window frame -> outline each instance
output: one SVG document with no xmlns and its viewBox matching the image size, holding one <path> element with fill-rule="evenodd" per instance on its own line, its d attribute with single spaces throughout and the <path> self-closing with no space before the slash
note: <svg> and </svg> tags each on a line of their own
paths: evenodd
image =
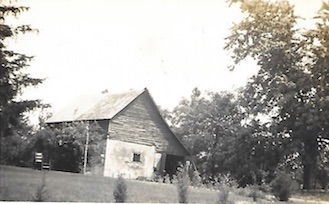
<svg viewBox="0 0 329 204">
<path fill-rule="evenodd" d="M 132 161 L 135 162 L 141 163 L 143 161 L 141 160 L 142 156 L 141 153 L 134 152 L 133 155 Z"/>
</svg>

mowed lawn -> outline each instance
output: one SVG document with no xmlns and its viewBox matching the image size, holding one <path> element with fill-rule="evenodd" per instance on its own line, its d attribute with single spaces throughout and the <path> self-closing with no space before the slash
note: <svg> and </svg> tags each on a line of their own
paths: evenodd
<svg viewBox="0 0 329 204">
<path fill-rule="evenodd" d="M 115 179 L 78 174 L 54 171 L 40 171 L 27 168 L 23 168 L 7 166 L 0 166 L 0 200 L 5 201 L 33 201 L 33 197 L 42 183 L 43 172 L 45 172 L 46 181 L 47 197 L 47 202 L 54 202 L 58 201 L 63 202 L 114 202 L 113 191 L 115 184 Z M 178 203 L 178 198 L 177 191 L 175 185 L 131 180 L 127 180 L 128 192 L 128 202 L 135 203 Z M 217 203 L 219 195 L 218 191 L 206 189 L 202 189 L 190 188 L 189 195 L 189 202 L 194 203 Z M 237 195 L 230 193 L 230 198 L 237 203 L 253 203 L 251 198 Z M 287 203 L 311 203 L 302 201 L 291 201 Z M 270 201 L 261 200 L 257 203 L 275 203 Z"/>
</svg>

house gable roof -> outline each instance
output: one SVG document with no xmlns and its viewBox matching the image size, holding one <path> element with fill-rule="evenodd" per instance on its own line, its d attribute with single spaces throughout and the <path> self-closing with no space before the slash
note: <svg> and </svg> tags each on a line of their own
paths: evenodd
<svg viewBox="0 0 329 204">
<path fill-rule="evenodd" d="M 57 123 L 77 121 L 105 120 L 112 120 L 117 116 L 129 106 L 133 104 L 133 102 L 143 94 L 145 94 L 161 119 L 162 122 L 182 149 L 187 155 L 191 155 L 178 138 L 171 130 L 166 122 L 161 115 L 159 110 L 157 106 L 152 97 L 146 88 L 142 90 L 132 90 L 127 92 L 114 94 L 101 94 L 89 96 L 83 96 L 76 99 L 60 112 L 56 113 L 50 118 L 45 123 Z"/>
<path fill-rule="evenodd" d="M 107 93 L 103 94 L 83 96 L 79 97 L 73 101 L 61 111 L 56 113 L 45 122 L 48 123 L 55 123 L 77 121 L 92 120 L 96 120 L 111 119 L 126 107 L 133 101 L 141 94 L 147 89 L 142 90 L 133 90 L 126 92 L 122 93 L 110 94 Z"/>
</svg>

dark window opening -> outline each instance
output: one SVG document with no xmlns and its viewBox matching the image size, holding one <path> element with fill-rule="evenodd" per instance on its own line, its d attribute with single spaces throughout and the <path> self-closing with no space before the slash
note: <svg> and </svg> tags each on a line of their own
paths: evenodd
<svg viewBox="0 0 329 204">
<path fill-rule="evenodd" d="M 141 162 L 141 154 L 137 153 L 134 153 L 133 156 L 133 161 L 136 162 Z"/>
</svg>

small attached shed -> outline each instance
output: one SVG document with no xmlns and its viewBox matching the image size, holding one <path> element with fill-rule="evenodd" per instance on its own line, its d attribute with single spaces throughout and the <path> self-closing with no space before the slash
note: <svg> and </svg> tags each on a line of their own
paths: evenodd
<svg viewBox="0 0 329 204">
<path fill-rule="evenodd" d="M 151 178 L 155 172 L 160 173 L 166 172 L 171 175 L 175 173 L 176 169 L 180 162 L 184 163 L 189 155 L 190 155 L 183 145 L 171 130 L 168 125 L 162 117 L 157 107 L 148 90 L 146 89 L 139 91 L 129 91 L 124 93 L 112 94 L 104 93 L 100 95 L 83 98 L 78 99 L 62 111 L 52 116 L 47 122 L 48 124 L 78 121 L 97 121 L 100 125 L 107 133 L 104 168 L 103 175 L 109 177 L 117 177 L 119 174 L 126 178 L 139 178 L 137 177 Z"/>
</svg>

